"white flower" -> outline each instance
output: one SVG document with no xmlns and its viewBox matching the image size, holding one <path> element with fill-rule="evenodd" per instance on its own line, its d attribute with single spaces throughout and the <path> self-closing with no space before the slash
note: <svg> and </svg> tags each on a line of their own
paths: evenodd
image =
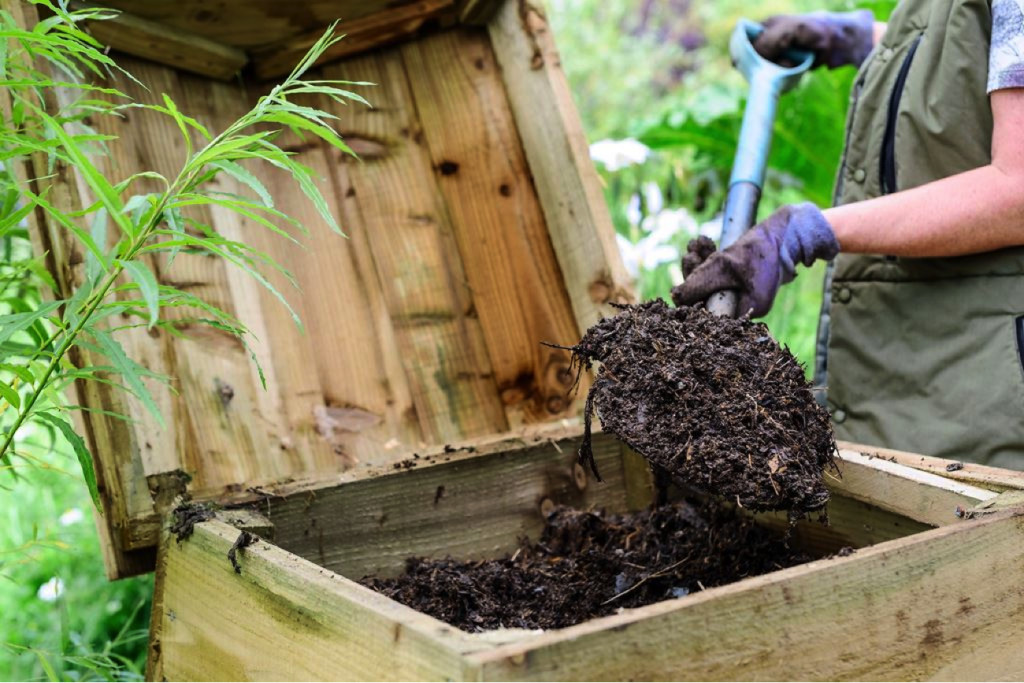
<svg viewBox="0 0 1024 683">
<path fill-rule="evenodd" d="M 625 265 L 632 277 L 637 277 L 641 266 L 645 269 L 650 270 L 661 264 L 678 260 L 680 255 L 678 249 L 670 244 L 659 243 L 650 236 L 645 237 L 634 245 L 621 235 L 616 235 L 618 246 Z"/>
<path fill-rule="evenodd" d="M 680 257 L 679 249 L 670 242 L 678 233 L 682 232 L 692 236 L 697 234 L 698 228 L 696 221 L 686 209 L 681 208 L 661 211 L 657 214 L 644 219 L 641 227 L 649 233 L 635 244 L 630 242 L 621 235 L 617 235 L 617 242 L 624 262 L 628 271 L 633 277 L 637 277 L 640 269 L 651 270 L 662 264 L 677 262 Z M 677 279 L 676 273 L 672 271 L 673 280 Z M 681 279 L 681 271 L 677 277 Z"/>
<path fill-rule="evenodd" d="M 59 578 L 53 577 L 40 586 L 37 592 L 37 597 L 44 602 L 53 602 L 59 598 L 64 592 L 64 582 Z"/>
<path fill-rule="evenodd" d="M 643 185 L 642 190 L 649 214 L 658 214 L 664 207 L 664 201 L 662 192 L 658 184 L 654 182 L 647 182 Z"/>
<path fill-rule="evenodd" d="M 59 523 L 63 526 L 69 526 L 77 523 L 83 520 L 84 515 L 81 509 L 77 508 L 71 508 L 64 512 L 59 518 Z"/>
<path fill-rule="evenodd" d="M 641 211 L 641 202 L 639 194 L 632 194 L 625 208 L 625 215 L 630 225 L 635 226 L 639 226 L 643 218 L 643 215 Z"/>
<path fill-rule="evenodd" d="M 723 219 L 722 215 L 718 215 L 713 219 L 701 225 L 699 229 L 699 234 L 708 237 L 716 242 L 720 240 L 722 233 L 723 223 Z"/>
<path fill-rule="evenodd" d="M 641 227 L 646 231 L 650 232 L 652 237 L 656 235 L 655 241 L 666 241 L 679 232 L 683 232 L 689 235 L 696 235 L 698 230 L 696 222 L 692 215 L 684 208 L 665 210 L 646 218 Z"/>
<path fill-rule="evenodd" d="M 650 149 L 635 139 L 630 139 L 617 140 L 607 139 L 596 142 L 590 145 L 590 155 L 593 160 L 600 163 L 609 171 L 614 172 L 631 165 L 643 163 L 650 155 Z"/>
</svg>

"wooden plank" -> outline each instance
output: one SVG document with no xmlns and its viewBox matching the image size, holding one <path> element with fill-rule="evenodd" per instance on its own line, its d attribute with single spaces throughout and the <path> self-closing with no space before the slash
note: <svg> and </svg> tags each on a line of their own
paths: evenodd
<svg viewBox="0 0 1024 683">
<path fill-rule="evenodd" d="M 454 0 L 419 0 L 354 19 L 347 17 L 338 25 L 337 32 L 345 35 L 345 39 L 326 50 L 317 63 L 322 64 L 411 38 L 438 18 L 447 15 L 454 17 Z M 259 80 L 276 79 L 287 75 L 310 48 L 324 34 L 324 27 L 320 26 L 311 31 L 252 51 L 255 75 Z"/>
<path fill-rule="evenodd" d="M 306 0 L 290 3 L 279 0 L 220 0 L 215 3 L 204 0 L 103 0 L 102 5 L 122 9 L 143 18 L 227 45 L 244 49 L 257 48 L 322 27 L 337 19 L 353 20 L 385 9 L 390 6 L 402 6 L 407 0 Z"/>
<path fill-rule="evenodd" d="M 846 497 L 834 491 L 827 507 L 828 521 L 827 525 L 815 518 L 800 521 L 793 527 L 786 512 L 760 513 L 753 515 L 755 521 L 759 524 L 776 530 L 781 533 L 789 533 L 796 546 L 818 556 L 832 555 L 845 548 L 862 548 L 929 530 L 931 526 L 861 501 Z"/>
<path fill-rule="evenodd" d="M 339 128 L 362 157 L 358 163 L 346 155 L 331 156 L 340 193 L 351 198 L 344 215 L 351 230 L 364 234 L 375 268 L 375 285 L 383 294 L 423 440 L 432 445 L 508 430 L 508 424 L 497 394 L 490 362 L 482 340 L 475 297 L 467 286 L 462 261 L 451 235 L 452 229 L 448 208 L 440 196 L 428 155 L 418 142 L 422 128 L 400 53 L 394 49 L 351 60 L 340 66 L 324 67 L 324 77 L 371 81 L 379 84 L 373 95 L 375 109 L 332 106 L 331 111 L 339 117 Z"/>
<path fill-rule="evenodd" d="M 235 267 L 204 254 L 177 256 L 172 267 L 162 264 L 159 275 L 237 316 L 254 332 L 252 341 L 270 379 L 272 391 L 264 391 L 249 352 L 232 334 L 202 325 L 189 325 L 181 330 L 185 337 L 172 341 L 174 371 L 181 398 L 173 423 L 180 432 L 180 445 L 165 460 L 177 459 L 174 469 L 181 468 L 193 476 L 189 491 L 201 499 L 221 492 L 225 487 L 248 481 L 256 482 L 286 477 L 293 458 L 279 445 L 288 435 L 280 423 L 280 406 L 275 401 L 275 363 L 264 350 L 267 336 L 257 285 Z M 239 85 L 219 84 L 152 66 L 150 77 L 163 86 L 180 107 L 218 132 L 249 109 L 249 96 Z M 183 161 L 185 150 L 172 122 L 162 119 L 119 131 L 125 144 L 130 146 L 136 167 L 175 167 Z M 245 228 L 237 217 L 222 211 L 204 210 L 191 216 L 236 239 Z M 221 190 L 236 191 L 238 187 L 221 179 Z M 250 242 L 259 235 L 251 228 L 243 241 Z M 290 328 L 282 328 L 280 335 L 287 335 Z"/>
<path fill-rule="evenodd" d="M 219 482 L 220 486 L 238 484 L 257 485 L 270 481 L 338 471 L 349 462 L 335 453 L 332 442 L 316 429 L 317 409 L 324 406 L 323 390 L 316 372 L 314 338 L 295 322 L 288 310 L 271 292 L 237 268 L 229 268 L 227 275 L 228 288 L 237 315 L 252 332 L 248 343 L 263 372 L 266 383 L 264 390 L 255 364 L 248 360 L 243 366 L 249 376 L 234 393 L 233 402 L 250 398 L 256 410 L 246 424 L 256 441 L 254 452 L 243 451 L 254 466 L 253 475 L 242 478 L 230 473 Z M 289 261 L 298 252 L 323 248 L 290 226 L 280 226 L 295 233 L 299 246 L 238 214 L 215 208 L 211 213 L 219 234 L 247 243 L 259 251 L 273 255 L 283 266 L 298 272 L 306 266 L 301 260 Z M 188 96 L 205 102 L 192 101 L 193 108 L 205 112 L 216 130 L 225 129 L 237 116 L 239 89 L 208 82 L 191 87 Z M 268 267 L 264 272 L 269 283 L 287 299 L 304 325 L 317 326 L 318 320 L 310 315 L 303 292 L 281 273 Z M 295 184 L 272 186 L 280 209 L 286 211 L 305 210 L 294 215 L 312 228 L 320 227 L 323 220 L 310 218 L 308 203 L 296 201 Z M 232 178 L 222 175 L 214 188 L 232 194 L 253 194 Z M 269 164 L 249 166 L 253 173 L 268 180 Z M 334 215 L 338 213 L 326 183 L 321 180 L 322 190 Z M 315 148 L 297 156 L 302 159 L 319 156 Z M 334 286 L 331 278 L 317 284 L 328 289 Z M 244 110 L 252 101 L 241 103 Z M 336 242 L 344 238 L 331 235 Z"/>
<path fill-rule="evenodd" d="M 639 509 L 651 504 L 654 499 L 654 482 L 648 461 L 641 455 L 627 446 L 623 447 L 623 464 L 627 499 L 630 509 Z"/>
<path fill-rule="evenodd" d="M 87 23 L 89 33 L 102 43 L 124 53 L 190 72 L 226 81 L 238 74 L 249 60 L 244 51 L 165 24 L 148 20 L 127 12 L 123 12 L 114 18 L 101 21 L 91 21 Z M 101 5 L 73 0 L 70 4 L 71 9 L 97 8 Z"/>
<path fill-rule="evenodd" d="M 213 520 L 197 525 L 191 538 L 180 543 L 168 541 L 159 636 L 162 676 L 169 680 L 419 680 L 460 679 L 472 675 L 463 662 L 460 649 L 472 647 L 455 629 L 392 601 L 342 577 L 260 540 L 238 552 L 241 573 L 234 572 L 225 555 L 241 533 L 232 527 Z"/>
<path fill-rule="evenodd" d="M 811 680 L 834 679 L 917 680 L 927 678 L 954 680 L 1013 679 L 1024 675 L 1024 649 L 1017 646 L 1024 634 L 1024 516 L 1018 513 L 942 528 L 866 549 L 844 558 L 815 562 L 544 634 L 528 641 L 469 656 L 481 666 L 484 680 L 658 680 Z"/>
<path fill-rule="evenodd" d="M 120 397 L 135 422 L 131 430 L 143 472 L 147 476 L 179 468 L 184 435 L 176 422 L 184 407 L 176 393 L 176 361 L 169 335 L 158 329 L 148 330 L 143 327 L 116 332 L 116 337 L 131 358 L 152 372 L 172 379 L 169 385 L 154 379 L 143 379 L 164 421 L 164 426 L 133 396 L 124 392 Z M 93 123 L 97 132 L 118 137 L 94 163 L 109 178 L 120 180 L 138 172 L 141 166 L 169 177 L 176 175 L 185 157 L 185 144 L 173 123 L 157 113 L 138 109 L 125 112 L 120 116 L 97 116 Z M 182 91 L 176 72 L 156 64 L 135 58 L 119 58 L 119 63 L 155 91 L 168 93 L 177 100 Z M 130 97 L 137 101 L 153 101 L 153 94 L 137 82 L 122 77 L 117 85 Z M 127 513 L 134 517 L 150 513 L 154 509 L 147 493 L 140 486 Z M 135 182 L 128 191 L 133 194 L 162 191 L 163 187 L 155 179 L 145 178 Z M 160 281 L 164 277 L 166 259 L 146 257 L 144 262 Z M 112 226 L 108 231 L 107 248 L 113 247 L 121 236 Z M 167 319 L 173 319 L 178 312 L 166 309 L 161 314 Z M 143 131 L 159 131 L 159 134 L 144 134 Z M 186 257 L 181 266 L 195 257 Z M 207 265 L 210 259 L 201 259 Z M 82 186 L 83 195 L 88 191 Z"/>
<path fill-rule="evenodd" d="M 520 0 L 505 0 L 487 27 L 530 169 L 579 328 L 584 331 L 603 317 L 614 313 L 607 303 L 632 301 L 628 277 L 618 252 L 611 221 L 596 172 L 590 159 L 588 147 L 545 16 L 539 6 Z"/>
<path fill-rule="evenodd" d="M 471 25 L 484 25 L 494 17 L 504 0 L 458 0 L 456 4 L 458 8 L 458 18 L 461 23 Z"/>
<path fill-rule="evenodd" d="M 164 660 L 162 649 L 162 641 L 164 618 L 166 614 L 164 601 L 167 573 L 167 557 L 170 546 L 174 541 L 169 529 L 162 529 L 156 551 L 156 558 L 154 570 L 154 587 L 151 606 L 149 636 L 147 644 L 147 650 L 145 680 L 150 681 L 163 681 L 168 680 L 165 676 L 163 668 Z"/>
<path fill-rule="evenodd" d="M 576 438 L 484 454 L 474 453 L 444 454 L 422 459 L 411 469 L 392 470 L 390 474 L 279 499 L 272 498 L 258 508 L 274 523 L 277 545 L 352 579 L 371 574 L 392 575 L 401 571 L 408 556 L 450 556 L 471 559 L 496 557 L 515 548 L 522 537 L 538 538 L 543 525 L 542 511 L 557 503 L 582 508 L 597 507 L 620 513 L 627 509 L 621 459 L 622 446 L 609 435 L 595 438 L 595 455 L 605 481 L 601 484 L 575 467 Z"/>
<path fill-rule="evenodd" d="M 946 478 L 997 491 L 1012 490 L 1024 490 L 1024 472 L 1019 472 L 967 462 L 958 462 L 946 459 L 883 448 L 863 445 L 840 441 L 838 443 L 840 450 L 858 452 L 867 456 L 881 458 L 923 471 L 934 473 Z"/>
<path fill-rule="evenodd" d="M 296 192 L 294 181 L 282 172 L 264 172 L 261 179 L 278 200 L 277 207 L 300 221 L 311 233 L 298 245 L 279 242 L 274 250 L 275 257 L 294 274 L 301 292 L 314 295 L 294 297 L 305 325 L 305 334 L 271 334 L 269 340 L 275 360 L 282 367 L 279 376 L 289 387 L 284 403 L 294 438 L 307 438 L 313 447 L 329 446 L 337 463 L 332 467 L 320 467 L 323 472 L 342 470 L 359 462 L 380 462 L 401 458 L 423 440 L 391 319 L 377 281 L 373 259 L 367 243 L 367 227 L 352 215 L 332 167 L 331 155 L 318 145 L 296 147 L 302 162 L 330 180 L 324 190 L 325 199 L 347 234 L 347 239 L 330 230 L 303 194 Z M 276 308 L 278 320 L 275 331 L 286 325 L 297 333 L 294 325 L 280 317 L 281 307 L 268 299 L 264 309 Z M 305 467 L 295 477 L 309 476 L 315 468 Z"/>
<path fill-rule="evenodd" d="M 996 497 L 996 492 L 951 480 L 933 473 L 921 471 L 877 457 L 870 457 L 852 450 L 841 450 L 838 455 L 841 476 L 838 480 L 830 477 L 830 488 L 842 495 L 874 505 L 930 525 L 939 526 L 958 522 L 964 510 Z"/>
<path fill-rule="evenodd" d="M 483 31 L 465 29 L 448 31 L 401 47 L 422 128 L 422 135 L 450 213 L 452 227 L 481 326 L 497 384 L 512 425 L 553 419 L 574 407 L 567 395 L 575 379 L 568 351 L 542 346 L 543 341 L 572 345 L 580 336 L 547 230 L 490 46 Z"/>
</svg>

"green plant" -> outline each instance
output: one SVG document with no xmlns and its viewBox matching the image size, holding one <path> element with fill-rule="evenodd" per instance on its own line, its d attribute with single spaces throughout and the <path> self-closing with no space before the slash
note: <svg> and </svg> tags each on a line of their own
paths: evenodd
<svg viewBox="0 0 1024 683">
<path fill-rule="evenodd" d="M 78 24 L 109 17 L 107 10 L 68 10 L 65 0 L 29 0 L 52 14 L 28 30 L 20 27 L 9 13 L 0 14 L 0 34 L 4 39 L 0 74 L 9 102 L 0 130 L 0 158 L 8 171 L 0 180 L 7 211 L 0 218 L 0 237 L 17 236 L 29 212 L 42 212 L 46 221 L 69 231 L 87 255 L 84 281 L 70 291 L 55 291 L 56 300 L 29 305 L 22 299 L 6 302 L 13 310 L 0 317 L 0 429 L 0 462 L 13 471 L 15 457 L 33 464 L 33 456 L 18 447 L 18 434 L 29 423 L 61 435 L 72 445 L 95 503 L 98 495 L 91 456 L 69 422 L 63 391 L 75 381 L 97 381 L 115 384 L 137 397 L 159 420 L 159 413 L 143 379 L 154 376 L 126 355 L 114 334 L 121 327 L 143 325 L 176 334 L 183 323 L 203 323 L 234 333 L 244 342 L 248 330 L 234 316 L 183 290 L 158 282 L 146 260 L 157 253 L 171 260 L 182 250 L 210 253 L 245 271 L 288 306 L 285 298 L 261 272 L 268 267 L 289 275 L 271 256 L 240 241 L 227 239 L 195 218 L 196 207 L 213 206 L 236 213 L 288 240 L 306 230 L 299 222 L 275 208 L 272 196 L 248 166 L 255 161 L 289 172 L 329 226 L 340 233 L 310 170 L 275 143 L 282 129 L 316 137 L 348 154 L 354 154 L 330 125 L 333 114 L 294 102 L 295 97 L 321 96 L 342 104 L 351 101 L 367 103 L 343 81 L 303 80 L 304 73 L 338 40 L 331 27 L 282 83 L 260 98 L 253 109 L 216 135 L 182 112 L 165 93 L 160 104 L 134 103 L 116 88 L 91 84 L 89 78 L 129 77 Z M 174 121 L 186 145 L 186 161 L 173 179 L 145 170 L 115 181 L 103 176 L 91 159 L 116 139 L 95 133 L 86 123 L 86 117 L 118 114 L 135 106 L 157 112 Z M 62 207 L 48 197 L 46 178 L 32 176 L 32 156 L 37 169 L 63 164 L 73 167 L 92 195 L 87 206 Z M 12 281 L 37 277 L 52 287 L 38 261 L 29 258 L 11 265 L 8 274 Z M 210 182 L 225 173 L 253 192 L 251 197 L 215 191 Z M 154 193 L 130 194 L 134 184 L 143 178 L 157 181 L 164 189 Z M 193 312 L 187 319 L 163 320 L 159 312 L 169 306 Z M 82 363 L 71 362 L 71 349 L 79 349 Z"/>
<path fill-rule="evenodd" d="M 316 137 L 348 154 L 352 153 L 331 126 L 332 114 L 293 101 L 319 95 L 339 103 L 366 102 L 342 81 L 305 80 L 305 73 L 336 40 L 332 26 L 284 81 L 223 132 L 212 132 L 185 114 L 166 95 L 156 104 L 132 101 L 114 86 L 117 79 L 131 79 L 81 27 L 82 22 L 110 18 L 110 10 L 69 10 L 66 0 L 25 0 L 46 15 L 37 25 L 24 29 L 8 11 L 0 11 L 0 274 L 0 472 L 16 476 L 0 479 L 0 487 L 10 489 L 0 539 L 0 678 L 80 680 L 141 679 L 152 578 L 137 578 L 109 584 L 101 569 L 99 540 L 89 520 L 97 492 L 90 454 L 67 418 L 76 407 L 66 402 L 64 389 L 78 380 L 120 385 L 159 415 L 144 383 L 153 376 L 127 356 L 118 342 L 118 330 L 133 326 L 155 327 L 180 335 L 179 326 L 204 322 L 245 339 L 247 332 L 241 321 L 195 296 L 159 282 L 149 263 L 158 257 L 168 266 L 178 253 L 205 252 L 241 268 L 288 305 L 263 274 L 270 268 L 284 272 L 271 256 L 236 240 L 228 240 L 197 219 L 197 208 L 211 206 L 241 214 L 250 222 L 292 241 L 305 227 L 274 207 L 274 199 L 255 174 L 260 162 L 290 174 L 324 219 L 339 234 L 313 174 L 276 143 L 282 130 Z M 107 179 L 94 161 L 118 141 L 89 127 L 90 119 L 116 115 L 140 107 L 166 117 L 181 134 L 188 154 L 179 172 L 168 178 L 146 170 L 127 178 Z M 41 255 L 32 255 L 27 223 L 33 217 L 69 234 L 85 254 L 84 279 L 66 290 L 50 276 Z M 52 191 L 50 174 L 62 164 L 71 167 L 89 190 L 82 206 L 61 205 Z M 220 174 L 231 176 L 248 195 L 219 193 L 212 182 Z M 56 521 L 63 510 L 83 511 L 71 526 Z M 159 184 L 156 192 L 139 192 L 140 181 Z M 179 309 L 172 322 L 160 314 L 167 306 Z M 67 467 L 68 461 L 79 463 L 80 476 Z"/>
<path fill-rule="evenodd" d="M 24 470 L 20 483 L 4 496 L 8 504 L 0 507 L 0 615 L 0 680 L 142 680 L 153 582 L 151 575 L 109 583 L 100 561 L 101 551 L 89 498 L 69 448 L 63 443 L 53 448 L 45 431 L 28 429 L 21 437 L 38 458 L 37 466 Z M 57 582 L 64 589 L 58 592 L 52 589 Z"/>
</svg>

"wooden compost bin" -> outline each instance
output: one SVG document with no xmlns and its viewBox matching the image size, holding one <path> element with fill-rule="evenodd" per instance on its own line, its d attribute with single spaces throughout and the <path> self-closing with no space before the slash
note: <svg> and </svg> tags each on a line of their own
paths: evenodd
<svg viewBox="0 0 1024 683">
<path fill-rule="evenodd" d="M 290 296 L 307 329 L 300 332 L 277 301 L 217 259 L 187 254 L 151 264 L 162 281 L 190 289 L 239 316 L 252 330 L 269 389 L 262 390 L 246 349 L 221 331 L 195 326 L 182 339 L 140 329 L 119 336 L 129 353 L 153 371 L 174 377 L 173 390 L 152 386 L 168 426 L 162 427 L 140 406 L 96 383 L 78 388 L 77 402 L 89 408 L 129 413 L 132 424 L 88 412 L 82 425 L 96 458 L 104 506 L 105 559 L 112 578 L 157 570 L 148 675 L 156 679 L 261 679 L 1008 678 L 1024 676 L 1024 475 L 974 465 L 947 474 L 946 461 L 844 445 L 829 507 L 831 526 L 803 522 L 797 540 L 819 554 L 854 545 L 855 552 L 541 634 L 470 635 L 392 601 L 353 582 L 367 573 L 395 574 L 409 555 L 494 558 L 539 532 L 553 503 L 620 511 L 647 506 L 652 491 L 643 461 L 606 434 L 596 436 L 595 453 L 607 481 L 598 483 L 573 461 L 581 432 L 568 354 L 538 342 L 568 342 L 630 295 L 608 215 L 542 10 L 527 0 L 472 1 L 280 0 L 106 0 L 129 14 L 92 28 L 153 93 L 124 84 L 139 101 L 167 92 L 186 111 L 217 130 L 244 112 L 336 17 L 349 35 L 319 68 L 325 77 L 376 82 L 366 93 L 374 109 L 318 103 L 339 116 L 338 129 L 362 158 L 358 163 L 320 144 L 296 141 L 291 150 L 326 178 L 328 200 L 349 239 L 330 233 L 285 177 L 265 175 L 282 209 L 305 220 L 313 233 L 304 249 L 285 243 L 232 214 L 203 217 L 224 236 L 238 235 L 272 253 L 297 275 L 304 293 Z M 101 164 L 114 179 L 149 168 L 169 174 L 185 153 L 173 123 L 132 110 L 125 119 L 94 123 L 121 138 Z M 80 281 L 83 257 L 58 226 L 35 225 L 34 234 L 60 284 Z M 165 530 L 170 507 L 183 493 L 228 507 L 179 544 Z M 71 208 L 89 200 L 71 172 L 57 168 L 51 200 Z M 262 539 L 238 553 L 241 574 L 225 558 L 241 529 L 254 530 Z M 4 1 L 31 22 L 26 3 Z M 780 527 L 786 521 L 766 514 L 760 521 Z"/>
</svg>

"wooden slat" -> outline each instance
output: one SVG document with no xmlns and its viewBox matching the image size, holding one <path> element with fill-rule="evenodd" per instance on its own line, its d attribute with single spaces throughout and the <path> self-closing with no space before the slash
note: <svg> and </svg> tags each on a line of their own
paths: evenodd
<svg viewBox="0 0 1024 683">
<path fill-rule="evenodd" d="M 278 332 L 283 324 L 295 330 L 295 326 L 281 319 L 269 337 L 276 362 L 286 365 L 278 375 L 293 386 L 285 401 L 293 436 L 330 446 L 337 461 L 335 468 L 319 468 L 325 471 L 347 468 L 360 461 L 372 462 L 406 453 L 422 439 L 393 326 L 376 278 L 375 267 L 367 242 L 367 226 L 358 220 L 358 211 L 344 205 L 347 200 L 337 184 L 330 153 L 317 145 L 299 147 L 303 162 L 329 181 L 323 187 L 326 201 L 347 234 L 347 239 L 331 231 L 304 195 L 296 191 L 295 182 L 283 172 L 263 172 L 262 177 L 269 190 L 278 198 L 277 207 L 302 222 L 311 234 L 301 239 L 302 245 L 278 243 L 273 253 L 294 275 L 302 292 L 294 297 L 306 328 L 300 339 Z M 266 306 L 282 312 L 280 306 L 268 300 Z M 307 476 L 313 468 L 303 468 Z"/>
<path fill-rule="evenodd" d="M 405 4 L 403 0 L 305 0 L 299 2 L 283 2 L 279 0 L 220 0 L 215 3 L 205 0 L 102 0 L 100 4 L 130 12 L 140 17 L 230 46 L 245 49 L 257 48 L 325 26 L 337 19 L 352 20 L 366 16 L 393 6 Z"/>
<path fill-rule="evenodd" d="M 242 573 L 235 573 L 225 555 L 241 532 L 230 526 L 213 521 L 198 524 L 192 537 L 179 544 L 168 538 L 165 550 L 167 556 L 159 631 L 159 662 L 149 668 L 168 680 L 416 680 L 463 679 L 468 675 L 459 651 L 470 646 L 453 628 L 392 601 L 342 577 L 260 540 L 237 553 Z"/>
<path fill-rule="evenodd" d="M 163 425 L 133 396 L 125 392 L 120 396 L 136 423 L 132 432 L 137 445 L 142 469 L 146 476 L 180 468 L 179 452 L 184 445 L 184 434 L 179 423 L 184 411 L 184 405 L 175 393 L 177 370 L 169 335 L 158 329 L 137 328 L 120 331 L 116 336 L 130 357 L 152 372 L 171 379 L 169 386 L 155 379 L 144 379 L 164 421 Z M 107 153 L 95 159 L 96 166 L 109 178 L 120 180 L 136 173 L 141 162 L 148 169 L 172 178 L 184 163 L 186 151 L 184 141 L 173 126 L 167 128 L 167 134 L 143 135 L 138 132 L 151 128 L 160 130 L 167 121 L 160 114 L 140 109 L 127 112 L 118 117 L 107 116 L 97 117 L 93 123 L 98 132 L 120 137 L 117 142 L 109 145 Z M 177 74 L 168 69 L 141 59 L 120 58 L 119 63 L 155 91 L 168 93 L 176 98 L 182 89 Z M 128 96 L 138 101 L 152 101 L 153 93 L 131 79 L 121 79 L 117 84 Z M 133 518 L 150 513 L 153 508 L 147 492 L 141 487 L 128 512 Z M 163 188 L 157 180 L 146 178 L 133 183 L 130 193 L 160 192 Z M 163 278 L 166 258 L 146 257 L 143 263 L 152 269 L 158 280 Z M 209 271 L 222 272 L 223 266 L 218 267 L 209 260 L 186 255 L 178 267 L 199 261 Z M 107 248 L 113 247 L 120 237 L 112 224 L 108 232 Z M 214 300 L 215 305 L 227 305 L 227 310 L 232 310 L 229 302 Z M 164 311 L 164 318 L 173 318 L 177 312 Z M 207 294 L 217 289 L 213 285 L 202 293 Z"/>
<path fill-rule="evenodd" d="M 492 558 L 513 550 L 524 535 L 537 540 L 543 525 L 542 505 L 565 504 L 580 508 L 597 507 L 621 513 L 627 506 L 622 476 L 621 445 L 609 436 L 601 436 L 595 442 L 595 454 L 605 482 L 599 483 L 575 470 L 576 438 L 487 454 L 465 454 L 449 463 L 446 455 L 435 456 L 431 461 L 421 460 L 417 467 L 284 499 L 272 499 L 259 508 L 273 521 L 277 545 L 355 580 L 367 574 L 399 574 L 409 556 L 451 556 L 469 559 Z"/>
<path fill-rule="evenodd" d="M 203 254 L 183 259 L 178 254 L 172 267 L 164 267 L 160 275 L 238 316 L 253 333 L 252 343 L 271 380 L 269 392 L 263 389 L 249 351 L 231 334 L 202 325 L 194 325 L 183 330 L 185 338 L 173 342 L 174 362 L 182 403 L 176 422 L 182 432 L 182 446 L 170 457 L 179 458 L 179 467 L 193 476 L 191 491 L 201 499 L 220 493 L 225 487 L 245 481 L 258 482 L 287 476 L 291 460 L 279 445 L 286 434 L 280 422 L 280 408 L 276 402 L 275 363 L 264 350 L 268 335 L 258 285 L 237 268 Z M 217 84 L 208 80 L 182 75 L 174 80 L 169 93 L 181 107 L 217 132 L 249 109 L 249 96 L 245 89 L 236 84 Z M 167 163 L 163 158 L 172 153 L 174 162 L 180 165 L 185 151 L 166 150 L 161 140 L 179 139 L 167 120 L 122 132 L 122 139 L 129 140 L 140 150 L 135 164 Z M 260 234 L 253 227 L 247 230 L 239 218 L 224 211 L 207 210 L 193 215 L 231 238 L 243 238 L 247 242 L 258 242 Z M 222 178 L 218 190 L 238 191 L 237 186 Z M 291 328 L 283 328 L 279 334 L 287 337 Z M 292 299 L 295 292 L 285 292 Z"/>
<path fill-rule="evenodd" d="M 504 0 L 457 0 L 458 16 L 461 23 L 472 25 L 485 25 L 497 12 Z"/>
<path fill-rule="evenodd" d="M 401 5 L 358 18 L 343 17 L 337 28 L 338 34 L 344 34 L 345 38 L 325 51 L 318 63 L 325 63 L 410 38 L 419 32 L 429 22 L 443 16 L 454 17 L 454 0 L 418 0 L 409 4 Z M 324 34 L 324 27 L 318 26 L 314 30 L 252 51 L 255 75 L 260 79 L 276 79 L 288 74 L 309 49 Z"/>
<path fill-rule="evenodd" d="M 572 408 L 566 396 L 575 379 L 568 351 L 542 346 L 540 342 L 574 343 L 580 336 L 555 256 L 506 97 L 486 34 L 479 30 L 452 30 L 401 47 L 420 119 L 423 139 L 451 216 L 451 224 L 488 349 L 498 389 L 509 412 L 511 425 L 551 419 Z"/>
<path fill-rule="evenodd" d="M 967 509 L 996 497 L 996 492 L 959 482 L 928 472 L 924 472 L 880 458 L 866 456 L 853 450 L 841 450 L 838 457 L 841 478 L 830 480 L 830 487 L 848 497 L 878 506 L 927 524 L 938 526 L 954 523 L 959 519 L 957 509 Z"/>
<path fill-rule="evenodd" d="M 534 4 L 517 0 L 505 0 L 487 27 L 529 165 L 579 328 L 584 331 L 602 317 L 613 313 L 608 302 L 627 302 L 632 299 L 628 277 L 619 255 L 610 218 L 586 141 L 551 34 L 542 11 Z"/>
<path fill-rule="evenodd" d="M 173 541 L 169 530 L 162 528 L 160 538 L 156 551 L 156 557 L 154 565 L 154 585 L 150 615 L 149 638 L 147 644 L 147 650 L 145 680 L 150 681 L 167 681 L 163 669 L 164 660 L 161 646 L 164 620 L 166 615 L 164 604 L 167 570 L 167 556 L 170 545 Z"/>
<path fill-rule="evenodd" d="M 923 471 L 933 473 L 949 479 L 997 491 L 1010 490 L 1024 490 L 1024 472 L 1019 472 L 967 462 L 957 462 L 946 459 L 840 441 L 838 444 L 841 450 L 858 452 L 870 457 L 881 458 Z M 950 470 L 950 466 L 960 468 Z"/>
<path fill-rule="evenodd" d="M 88 32 L 102 43 L 124 53 L 190 72 L 222 80 L 227 80 L 238 74 L 249 60 L 244 51 L 162 23 L 148 20 L 127 12 L 123 12 L 114 18 L 100 21 L 87 22 Z M 108 3 L 96 4 L 74 0 L 69 4 L 72 9 L 105 7 Z"/>
<path fill-rule="evenodd" d="M 339 128 L 362 157 L 359 163 L 344 155 L 334 157 L 340 193 L 353 199 L 345 217 L 353 230 L 364 234 L 377 271 L 374 285 L 383 293 L 410 390 L 415 414 L 426 442 L 433 444 L 507 430 L 507 425 L 481 335 L 474 295 L 467 286 L 462 261 L 453 240 L 450 213 L 439 193 L 428 155 L 418 142 L 422 129 L 400 52 L 393 49 L 324 68 L 325 77 L 378 82 L 373 94 L 375 108 L 335 107 L 331 110 L 339 116 Z"/>
<path fill-rule="evenodd" d="M 856 552 L 850 557 L 816 562 L 578 625 L 469 657 L 482 666 L 483 680 L 734 680 L 865 680 L 962 680 L 1015 679 L 1024 673 L 1024 593 L 1024 516 L 1017 514 L 942 528 Z"/>
<path fill-rule="evenodd" d="M 931 526 L 861 501 L 846 497 L 834 491 L 827 507 L 828 523 L 823 523 L 814 516 L 810 519 L 800 521 L 793 527 L 786 512 L 760 513 L 754 515 L 755 521 L 759 524 L 791 535 L 796 546 L 817 556 L 831 555 L 845 548 L 862 548 L 929 530 Z"/>
</svg>

